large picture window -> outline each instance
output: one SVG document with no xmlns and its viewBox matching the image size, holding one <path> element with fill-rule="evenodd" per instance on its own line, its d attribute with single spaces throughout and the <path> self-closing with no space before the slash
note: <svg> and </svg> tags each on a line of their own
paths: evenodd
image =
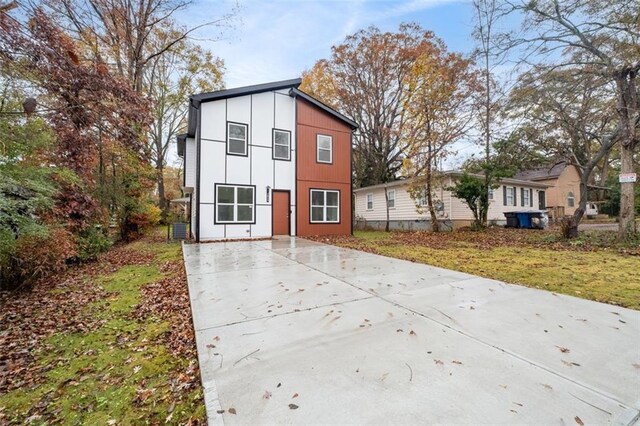
<svg viewBox="0 0 640 426">
<path fill-rule="evenodd" d="M 339 223 L 339 217 L 340 192 L 335 190 L 316 190 L 312 189 L 310 192 L 311 202 L 311 223 Z"/>
<path fill-rule="evenodd" d="M 216 185 L 216 207 L 215 211 L 216 219 L 216 223 L 254 223 L 255 205 L 255 188 L 251 186 L 221 185 Z"/>
<path fill-rule="evenodd" d="M 248 126 L 245 124 L 228 122 L 227 127 L 227 154 L 247 156 L 247 149 L 247 142 Z"/>
<path fill-rule="evenodd" d="M 317 135 L 317 163 L 332 163 L 332 137 L 325 135 Z"/>
</svg>

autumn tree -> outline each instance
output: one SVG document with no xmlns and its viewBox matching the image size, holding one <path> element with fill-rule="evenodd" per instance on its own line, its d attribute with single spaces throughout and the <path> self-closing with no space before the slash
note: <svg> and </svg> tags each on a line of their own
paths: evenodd
<svg viewBox="0 0 640 426">
<path fill-rule="evenodd" d="M 505 173 L 499 159 L 492 158 L 492 145 L 498 140 L 503 138 L 499 131 L 500 119 L 502 115 L 502 110 L 504 91 L 502 87 L 504 83 L 500 80 L 501 76 L 496 76 L 496 69 L 505 62 L 505 51 L 500 42 L 502 38 L 498 26 L 507 9 L 504 3 L 496 0 L 473 0 L 474 20 L 474 29 L 472 34 L 476 42 L 474 54 L 482 75 L 481 81 L 481 92 L 477 104 L 479 115 L 478 123 L 482 133 L 481 141 L 484 146 L 484 157 L 482 161 L 475 161 L 474 166 L 480 166 L 478 171 L 484 175 L 484 190 L 479 196 L 480 226 L 488 226 L 489 191 Z"/>
<path fill-rule="evenodd" d="M 55 143 L 44 164 L 51 163 L 74 172 L 80 179 L 76 182 L 63 182 L 57 197 L 55 215 L 72 232 L 81 233 L 91 228 L 93 224 L 105 219 L 104 213 L 108 211 L 119 220 L 124 237 L 139 220 L 138 213 L 124 207 L 134 199 L 140 201 L 142 194 L 138 185 L 144 184 L 143 176 L 147 167 L 144 137 L 150 118 L 147 101 L 132 89 L 126 80 L 112 75 L 104 63 L 82 55 L 82 50 L 43 11 L 36 9 L 30 19 L 27 27 L 9 16 L 0 16 L 0 62 L 5 66 L 18 64 L 16 72 L 41 92 L 40 100 L 42 112 L 55 135 Z M 107 197 L 102 191 L 107 183 L 119 190 L 123 197 L 117 198 L 112 190 Z M 101 168 L 109 171 L 109 182 L 103 182 L 98 178 L 107 175 L 98 173 Z M 125 180 L 116 172 L 126 166 L 129 171 Z M 135 185 L 129 184 L 127 180 L 137 180 Z"/>
<path fill-rule="evenodd" d="M 553 158 L 569 161 L 580 169 L 580 193 L 578 207 L 568 224 L 568 233 L 573 236 L 577 236 L 577 226 L 585 213 L 588 200 L 588 189 L 590 184 L 597 183 L 604 186 L 608 172 L 609 155 L 618 138 L 618 130 L 614 111 L 615 99 L 614 88 L 611 82 L 596 73 L 584 73 L 582 68 L 578 69 L 566 68 L 552 71 L 534 69 L 520 76 L 519 83 L 512 92 L 510 104 L 513 118 L 520 120 L 520 134 L 527 138 L 531 139 L 534 147 L 539 146 L 547 150 Z M 594 170 L 599 170 L 599 180 L 594 182 Z"/>
<path fill-rule="evenodd" d="M 408 147 L 406 105 L 409 95 L 409 80 L 415 62 L 421 55 L 434 49 L 436 41 L 432 33 L 424 30 L 418 24 L 402 24 L 396 32 L 384 32 L 373 26 L 348 36 L 342 44 L 332 47 L 331 58 L 317 62 L 311 70 L 305 73 L 301 89 L 307 91 L 338 110 L 359 124 L 359 131 L 354 141 L 354 184 L 358 187 L 388 182 L 394 179 L 401 168 Z"/>
<path fill-rule="evenodd" d="M 153 58 L 144 76 L 144 88 L 152 102 L 152 113 L 154 117 L 149 134 L 149 150 L 150 160 L 155 169 L 155 180 L 157 185 L 159 206 L 162 211 L 163 220 L 166 220 L 169 209 L 169 204 L 165 194 L 164 170 L 167 165 L 168 152 L 178 133 L 185 129 L 188 104 L 187 100 L 192 93 L 219 90 L 223 88 L 222 74 L 224 70 L 224 63 L 209 51 L 187 40 L 181 40 L 163 54 Z M 157 28 L 152 35 L 153 39 L 150 44 L 164 45 L 170 40 L 178 38 L 185 30 L 173 27 Z"/>
<path fill-rule="evenodd" d="M 434 200 L 434 183 L 438 161 L 445 158 L 452 151 L 452 145 L 467 136 L 473 123 L 474 99 L 480 88 L 477 74 L 474 70 L 471 60 L 463 58 L 460 54 L 448 52 L 442 41 L 435 39 L 429 53 L 424 53 L 417 58 L 407 79 L 409 90 L 405 105 L 407 129 L 406 134 L 407 147 L 405 151 L 404 170 L 406 174 L 414 177 L 410 190 L 414 199 L 426 198 L 433 231 L 439 231 L 439 223 Z"/>
<path fill-rule="evenodd" d="M 524 50 L 524 57 L 527 62 L 534 60 L 549 71 L 571 68 L 586 74 L 595 74 L 614 84 L 616 105 L 612 110 L 616 114 L 617 136 L 620 141 L 621 173 L 635 173 L 634 157 L 640 138 L 640 104 L 637 87 L 637 76 L 640 69 L 640 31 L 637 2 L 612 2 L 601 0 L 589 0 L 578 2 L 561 2 L 557 0 L 515 1 L 510 3 L 511 13 L 524 14 L 523 35 L 511 39 L 510 46 Z M 634 182 L 621 184 L 621 202 L 619 226 L 619 238 L 624 239 L 635 233 Z"/>
<path fill-rule="evenodd" d="M 218 36 L 217 31 L 230 24 L 237 13 L 235 9 L 220 16 L 212 17 L 197 25 L 187 27 L 175 25 L 176 15 L 194 5 L 192 0 L 56 0 L 44 0 L 44 4 L 60 21 L 62 26 L 99 59 L 114 65 L 115 72 L 125 78 L 137 92 L 144 91 L 145 72 L 156 58 L 168 52 L 178 44 L 191 38 L 197 30 L 207 27 L 209 32 L 208 39 L 214 39 Z M 163 28 L 168 30 L 161 39 L 155 36 L 154 32 Z"/>
</svg>

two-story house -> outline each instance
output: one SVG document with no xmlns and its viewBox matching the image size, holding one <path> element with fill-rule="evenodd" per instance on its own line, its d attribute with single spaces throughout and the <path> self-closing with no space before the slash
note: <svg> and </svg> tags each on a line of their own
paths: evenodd
<svg viewBox="0 0 640 426">
<path fill-rule="evenodd" d="M 278 235 L 315 235 L 348 234 L 352 232 L 352 204 L 351 165 L 352 133 L 357 127 L 356 123 L 298 89 L 301 79 L 295 79 L 194 95 L 189 98 L 188 133 L 178 136 L 178 155 L 184 159 L 184 191 L 190 199 L 190 226 L 192 237 L 197 241 L 221 239 L 260 238 Z"/>
</svg>

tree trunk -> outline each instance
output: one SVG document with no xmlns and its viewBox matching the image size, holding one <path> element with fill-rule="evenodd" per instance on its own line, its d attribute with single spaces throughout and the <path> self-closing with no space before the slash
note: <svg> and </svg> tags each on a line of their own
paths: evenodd
<svg viewBox="0 0 640 426">
<path fill-rule="evenodd" d="M 634 190 L 635 183 L 630 182 L 628 183 L 621 183 L 620 194 L 620 209 L 618 237 L 621 241 L 627 239 L 636 232 L 635 223 L 635 197 Z M 633 150 L 626 144 L 621 144 L 621 173 L 632 173 L 635 171 L 633 161 Z"/>
<path fill-rule="evenodd" d="M 635 173 L 633 157 L 638 140 L 636 133 L 636 126 L 640 116 L 635 80 L 637 69 L 625 69 L 616 74 L 615 78 L 618 98 L 617 107 L 617 112 L 621 129 L 621 145 L 620 149 L 621 161 L 621 174 Z M 635 182 L 621 183 L 620 210 L 618 237 L 621 241 L 627 239 L 636 232 L 635 223 L 635 196 L 634 192 Z"/>
<path fill-rule="evenodd" d="M 432 232 L 440 232 L 440 227 L 435 208 L 433 200 L 432 189 L 432 180 L 433 176 L 432 172 L 431 167 L 428 167 L 426 173 L 426 190 L 427 202 L 432 224 Z"/>
<path fill-rule="evenodd" d="M 390 228 L 389 223 L 389 212 L 388 193 L 386 186 L 384 189 L 385 195 L 385 203 L 386 215 L 385 232 L 389 232 Z"/>
<path fill-rule="evenodd" d="M 168 217 L 169 211 L 169 204 L 165 196 L 164 173 L 163 174 L 164 168 L 162 162 L 159 162 L 156 166 L 156 176 L 158 192 L 159 206 L 161 210 L 161 222 L 166 223 Z"/>
</svg>

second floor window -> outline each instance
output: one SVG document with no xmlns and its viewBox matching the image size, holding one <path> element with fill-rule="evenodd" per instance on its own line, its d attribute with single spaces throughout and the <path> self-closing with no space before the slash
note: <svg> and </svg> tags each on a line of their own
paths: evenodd
<svg viewBox="0 0 640 426">
<path fill-rule="evenodd" d="M 332 163 L 332 137 L 325 135 L 317 135 L 317 142 L 316 146 L 317 150 L 317 163 Z"/>
<path fill-rule="evenodd" d="M 290 145 L 291 133 L 287 131 L 275 129 L 273 131 L 273 158 L 281 160 L 290 160 Z"/>
<path fill-rule="evenodd" d="M 233 123 L 229 122 L 227 132 L 227 154 L 247 156 L 247 142 L 248 126 L 245 124 L 237 123 Z"/>
<path fill-rule="evenodd" d="M 575 200 L 573 192 L 569 192 L 567 198 L 567 206 L 570 207 L 574 207 L 575 205 Z"/>
<path fill-rule="evenodd" d="M 489 200 L 493 200 L 494 198 L 494 189 L 493 187 L 489 187 L 488 194 L 488 198 Z"/>
</svg>

